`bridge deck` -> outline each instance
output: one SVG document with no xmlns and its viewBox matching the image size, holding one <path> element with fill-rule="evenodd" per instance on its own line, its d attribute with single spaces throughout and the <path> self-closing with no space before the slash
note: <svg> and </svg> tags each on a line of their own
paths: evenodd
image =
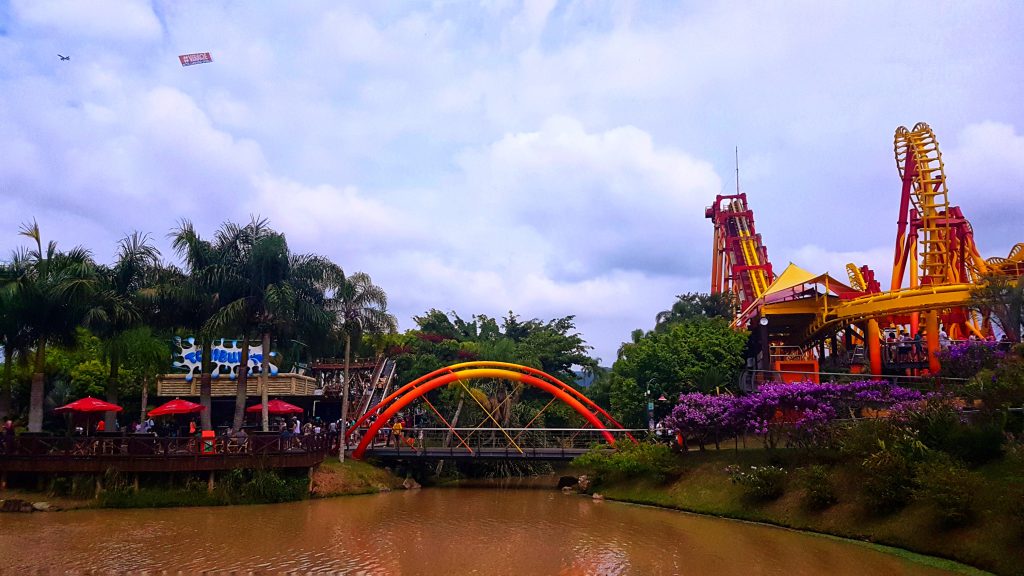
<svg viewBox="0 0 1024 576">
<path fill-rule="evenodd" d="M 588 452 L 586 448 L 523 448 L 521 452 L 511 448 L 479 448 L 472 451 L 456 448 L 426 448 L 419 450 L 408 448 L 401 449 L 378 447 L 365 451 L 365 457 L 369 457 L 388 460 L 438 460 L 442 459 L 449 460 L 544 460 L 549 461 L 570 460 Z"/>
</svg>

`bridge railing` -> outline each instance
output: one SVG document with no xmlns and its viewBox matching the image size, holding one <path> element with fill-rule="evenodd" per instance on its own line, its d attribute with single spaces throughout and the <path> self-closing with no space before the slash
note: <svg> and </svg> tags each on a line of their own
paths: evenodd
<svg viewBox="0 0 1024 576">
<path fill-rule="evenodd" d="M 605 434 L 609 434 L 617 441 L 630 441 L 629 433 L 635 437 L 646 436 L 647 430 L 602 429 L 588 428 L 504 428 L 490 427 L 468 428 L 440 428 L 423 427 L 404 429 L 397 435 L 391 430 L 381 430 L 368 448 L 369 452 L 412 450 L 422 452 L 446 451 L 451 453 L 502 452 L 525 454 L 548 450 L 582 453 L 594 447 L 609 445 Z M 354 448 L 362 438 L 354 435 L 349 441 L 348 448 Z"/>
<path fill-rule="evenodd" d="M 335 437 L 326 434 L 283 437 L 277 434 L 253 434 L 243 438 L 218 436 L 214 438 L 186 437 L 159 437 L 145 434 L 131 435 L 67 436 L 25 435 L 7 440 L 0 440 L 0 461 L 4 456 L 59 457 L 151 456 L 180 456 L 202 454 L 242 454 L 262 456 L 300 452 L 328 452 Z"/>
</svg>

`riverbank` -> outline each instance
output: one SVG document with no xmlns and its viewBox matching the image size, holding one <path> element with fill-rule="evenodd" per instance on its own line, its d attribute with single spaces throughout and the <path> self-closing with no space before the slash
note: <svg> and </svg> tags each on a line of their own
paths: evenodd
<svg viewBox="0 0 1024 576">
<path fill-rule="evenodd" d="M 1024 529 L 1009 501 L 1010 496 L 1024 489 L 1024 475 L 1015 464 L 1002 461 L 984 466 L 976 470 L 983 480 L 976 494 L 976 516 L 971 522 L 959 527 L 943 527 L 932 506 L 915 501 L 899 511 L 884 515 L 870 513 L 858 496 L 862 491 L 858 471 L 851 466 L 835 465 L 830 468 L 829 480 L 835 495 L 836 502 L 816 511 L 806 506 L 806 488 L 798 480 L 803 471 L 801 464 L 758 449 L 693 452 L 680 456 L 674 473 L 662 483 L 646 479 L 600 479 L 589 491 L 599 492 L 607 499 L 650 505 L 727 518 L 758 522 L 881 544 L 954 561 L 1002 574 L 1024 574 Z M 738 466 L 742 469 L 769 464 L 777 465 L 788 471 L 787 487 L 780 497 L 769 500 L 752 500 L 742 487 L 731 482 L 727 467 Z"/>
<path fill-rule="evenodd" d="M 314 471 L 310 498 L 323 498 L 384 492 L 403 488 L 404 479 L 400 478 L 387 469 L 379 468 L 365 462 L 349 459 L 342 463 L 336 460 L 325 461 Z"/>
<path fill-rule="evenodd" d="M 403 488 L 404 480 L 388 471 L 360 461 L 346 460 L 346 462 L 326 461 L 315 469 L 311 478 L 306 474 L 284 474 L 262 470 L 234 470 L 222 475 L 211 491 L 206 481 L 198 478 L 166 479 L 151 479 L 133 487 L 123 476 L 107 474 L 103 479 L 103 489 L 97 491 L 94 477 L 84 475 L 56 477 L 49 482 L 47 490 L 31 490 L 23 488 L 9 488 L 0 493 L 0 507 L 4 501 L 36 503 L 35 511 L 57 511 L 96 508 L 156 508 L 239 505 L 296 501 L 308 498 L 323 498 L 381 492 Z"/>
</svg>

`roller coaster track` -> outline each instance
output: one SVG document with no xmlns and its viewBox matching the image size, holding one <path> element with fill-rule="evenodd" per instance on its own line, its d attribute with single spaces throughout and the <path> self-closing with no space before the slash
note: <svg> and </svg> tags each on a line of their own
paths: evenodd
<svg viewBox="0 0 1024 576">
<path fill-rule="evenodd" d="M 714 204 L 706 209 L 705 216 L 713 221 L 715 229 L 712 277 L 712 293 L 733 293 L 740 310 L 744 310 L 764 294 L 775 277 L 760 235 L 755 232 L 753 214 L 748 206 L 745 194 L 718 195 Z"/>
<path fill-rule="evenodd" d="M 933 285 L 883 292 L 841 302 L 829 308 L 827 313 L 819 314 L 807 329 L 804 335 L 804 341 L 813 341 L 825 331 L 836 326 L 845 326 L 862 320 L 932 310 L 942 310 L 964 306 L 969 300 L 973 284 L 964 283 L 960 284 Z"/>
</svg>

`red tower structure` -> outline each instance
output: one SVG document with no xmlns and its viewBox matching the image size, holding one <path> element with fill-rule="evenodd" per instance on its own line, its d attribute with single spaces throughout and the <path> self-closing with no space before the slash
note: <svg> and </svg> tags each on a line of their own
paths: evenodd
<svg viewBox="0 0 1024 576">
<path fill-rule="evenodd" d="M 755 230 L 753 212 L 748 206 L 745 192 L 731 195 L 717 195 L 713 205 L 705 209 L 705 217 L 712 220 L 714 227 L 711 293 L 733 293 L 741 313 L 761 297 L 776 278 L 760 235 Z"/>
</svg>

